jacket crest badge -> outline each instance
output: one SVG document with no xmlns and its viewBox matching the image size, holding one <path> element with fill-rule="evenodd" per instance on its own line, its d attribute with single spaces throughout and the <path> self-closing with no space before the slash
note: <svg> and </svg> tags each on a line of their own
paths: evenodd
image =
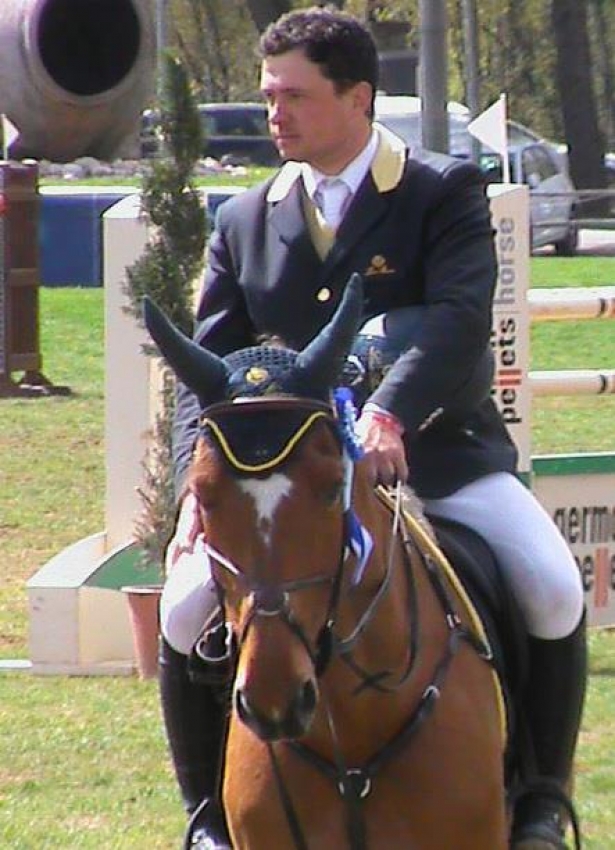
<svg viewBox="0 0 615 850">
<path fill-rule="evenodd" d="M 385 257 L 378 254 L 373 256 L 365 273 L 365 277 L 370 277 L 394 274 L 396 270 L 390 267 Z"/>
</svg>

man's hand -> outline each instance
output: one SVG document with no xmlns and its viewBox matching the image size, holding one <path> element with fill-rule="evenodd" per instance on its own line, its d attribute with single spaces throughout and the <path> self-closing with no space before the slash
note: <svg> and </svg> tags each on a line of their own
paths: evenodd
<svg viewBox="0 0 615 850">
<path fill-rule="evenodd" d="M 397 481 L 405 482 L 409 476 L 404 444 L 402 440 L 403 427 L 397 418 L 392 414 L 368 403 L 365 407 L 357 423 L 356 431 L 365 453 L 364 461 L 374 485 L 379 484 L 387 486 L 394 486 Z"/>
</svg>

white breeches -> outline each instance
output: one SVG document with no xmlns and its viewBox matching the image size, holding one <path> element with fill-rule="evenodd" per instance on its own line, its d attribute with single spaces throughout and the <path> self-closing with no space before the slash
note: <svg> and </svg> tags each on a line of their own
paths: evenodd
<svg viewBox="0 0 615 850">
<path fill-rule="evenodd" d="M 508 580 L 511 589 L 525 619 L 527 630 L 532 636 L 545 639 L 555 639 L 565 637 L 575 629 L 581 618 L 584 602 L 583 591 L 580 574 L 571 552 L 552 519 L 526 487 L 513 475 L 502 472 L 488 475 L 461 488 L 446 498 L 423 500 L 427 514 L 460 522 L 479 533 L 489 545 Z"/>
<path fill-rule="evenodd" d="M 490 546 L 506 576 L 532 636 L 547 639 L 563 638 L 575 629 L 581 618 L 584 601 L 580 574 L 568 546 L 549 516 L 525 486 L 509 473 L 495 473 L 474 481 L 445 498 L 423 500 L 426 513 L 460 522 L 479 533 Z M 211 570 L 199 521 L 196 499 L 193 494 L 187 494 L 182 505 L 175 534 L 167 549 L 166 564 L 167 578 L 161 600 L 161 629 L 164 636 L 176 651 L 188 654 L 217 607 L 218 601 L 211 577 Z"/>
<path fill-rule="evenodd" d="M 182 503 L 174 535 L 167 549 L 165 564 L 167 578 L 162 593 L 160 605 L 161 632 L 173 649 L 184 654 L 189 654 L 207 622 L 216 610 L 218 599 L 212 579 L 209 558 L 204 547 L 204 538 L 201 530 L 196 497 L 188 492 Z"/>
</svg>

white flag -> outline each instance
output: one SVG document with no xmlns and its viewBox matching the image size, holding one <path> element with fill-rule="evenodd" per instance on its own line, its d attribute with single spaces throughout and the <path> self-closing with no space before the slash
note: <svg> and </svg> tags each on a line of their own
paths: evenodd
<svg viewBox="0 0 615 850">
<path fill-rule="evenodd" d="M 502 94 L 499 99 L 469 123 L 467 127 L 469 133 L 495 151 L 503 155 L 507 149 L 506 116 L 506 95 Z"/>
<path fill-rule="evenodd" d="M 469 123 L 467 127 L 468 132 L 484 144 L 501 155 L 503 166 L 503 182 L 510 183 L 510 171 L 508 153 L 506 95 L 501 94 L 499 99 Z"/>
<path fill-rule="evenodd" d="M 3 148 L 3 158 L 8 160 L 8 155 L 9 147 L 19 134 L 19 130 L 15 126 L 7 117 L 6 115 L 2 114 Z"/>
</svg>

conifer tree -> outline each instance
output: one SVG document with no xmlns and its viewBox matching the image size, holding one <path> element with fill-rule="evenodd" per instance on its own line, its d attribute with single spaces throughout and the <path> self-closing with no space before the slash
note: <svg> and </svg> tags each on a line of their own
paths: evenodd
<svg viewBox="0 0 615 850">
<path fill-rule="evenodd" d="M 142 298 L 147 294 L 186 334 L 191 334 L 193 321 L 193 286 L 203 264 L 207 230 L 206 214 L 193 179 L 194 168 L 203 147 L 202 131 L 198 113 L 183 64 L 171 53 L 165 53 L 160 127 L 161 137 L 161 155 L 153 160 L 150 171 L 144 176 L 141 205 L 149 227 L 149 237 L 143 253 L 126 272 L 125 292 L 128 302 L 126 310 L 142 325 Z M 143 559 L 146 565 L 162 565 L 166 545 L 172 533 L 175 516 L 175 500 L 171 440 L 172 424 L 175 407 L 175 378 L 167 366 L 162 369 L 161 408 L 154 425 L 149 448 L 143 461 L 144 481 L 141 490 L 142 512 L 135 525 L 135 539 L 143 551 Z M 145 346 L 146 354 L 156 354 L 153 346 Z"/>
</svg>

